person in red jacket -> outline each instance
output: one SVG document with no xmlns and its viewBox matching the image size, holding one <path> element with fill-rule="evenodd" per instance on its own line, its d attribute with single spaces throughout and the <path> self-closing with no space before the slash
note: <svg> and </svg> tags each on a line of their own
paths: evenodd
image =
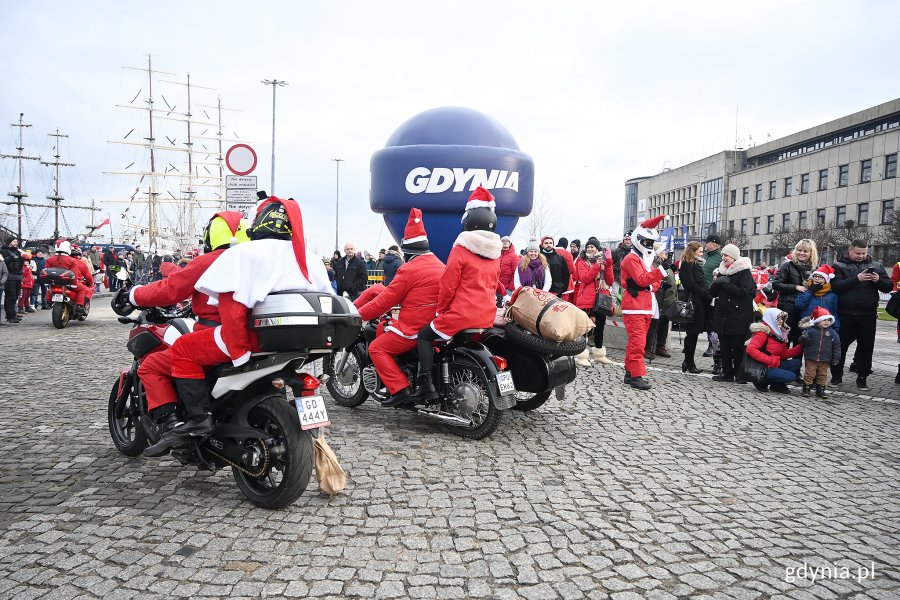
<svg viewBox="0 0 900 600">
<path fill-rule="evenodd" d="M 496 316 L 495 294 L 499 275 L 502 246 L 499 235 L 495 233 L 497 219 L 494 209 L 496 205 L 493 194 L 479 185 L 469 198 L 462 221 L 464 230 L 459 234 L 451 250 L 441 282 L 437 306 L 434 320 L 420 330 L 417 337 L 419 363 L 416 394 L 422 400 L 432 400 L 438 396 L 432 380 L 433 355 L 432 342 L 439 339 L 448 340 L 459 331 L 468 328 L 491 328 Z"/>
<path fill-rule="evenodd" d="M 776 308 L 768 308 L 763 315 L 762 322 L 751 324 L 750 330 L 753 334 L 746 348 L 746 355 L 768 366 L 766 381 L 754 382 L 754 386 L 761 392 L 770 387 L 773 392 L 790 394 L 786 384 L 797 379 L 802 365 L 801 357 L 804 351 L 804 347 L 800 343 L 788 349 L 788 341 L 787 313 Z"/>
<path fill-rule="evenodd" d="M 218 307 L 209 304 L 209 297 L 193 288 L 198 280 L 226 249 L 235 244 L 249 240 L 246 232 L 249 222 L 242 218 L 242 213 L 235 211 L 222 211 L 215 214 L 206 225 L 203 237 L 204 253 L 188 263 L 184 268 L 175 268 L 173 263 L 165 263 L 174 267 L 165 278 L 151 284 L 135 286 L 129 289 L 122 288 L 117 292 L 118 302 L 122 302 L 122 296 L 126 296 L 131 304 L 138 307 L 160 307 L 171 306 L 190 297 L 196 321 L 195 331 L 217 327 L 221 322 Z M 172 378 L 171 361 L 171 347 L 162 351 L 151 353 L 143 360 L 138 368 L 138 374 L 146 392 L 148 412 L 164 433 L 179 423 L 176 413 L 178 398 Z"/>
<path fill-rule="evenodd" d="M 431 321 L 434 315 L 445 265 L 430 250 L 421 210 L 412 207 L 400 247 L 403 253 L 405 262 L 399 269 L 391 283 L 376 297 L 359 308 L 360 316 L 366 321 L 376 318 L 399 304 L 400 310 L 398 318 L 390 323 L 369 347 L 369 354 L 378 374 L 392 396 L 381 403 L 384 407 L 395 406 L 415 401 L 416 397 L 411 392 L 408 380 L 394 358 L 417 347 L 417 336 L 420 329 Z"/>
<path fill-rule="evenodd" d="M 603 344 L 603 336 L 605 327 L 606 315 L 594 313 L 594 308 L 597 294 L 610 295 L 610 290 L 614 280 L 612 264 L 612 260 L 607 260 L 600 247 L 599 241 L 592 236 L 587 241 L 579 259 L 574 264 L 576 275 L 576 282 L 574 296 L 574 304 L 579 308 L 585 311 L 594 323 L 594 347 L 591 352 L 595 361 L 600 364 L 609 364 L 613 362 L 607 358 L 606 350 Z M 589 353 L 587 348 L 575 358 L 577 365 L 585 367 L 590 366 Z"/>
<path fill-rule="evenodd" d="M 514 278 L 515 270 L 521 257 L 517 253 L 513 244 L 509 237 L 501 237 L 502 251 L 500 259 L 500 270 L 498 292 L 502 297 L 511 294 L 514 290 Z"/>
<path fill-rule="evenodd" d="M 21 295 L 18 302 L 18 307 L 21 312 L 35 312 L 30 303 L 30 298 L 32 290 L 34 286 L 34 274 L 31 268 L 32 262 L 31 263 L 32 256 L 29 251 L 22 252 L 22 258 L 24 262 L 22 272 Z"/>
<path fill-rule="evenodd" d="M 93 294 L 94 278 L 84 262 L 71 256 L 72 251 L 70 242 L 63 240 L 58 240 L 56 244 L 55 254 L 47 259 L 44 267 L 51 268 L 64 268 L 73 271 L 76 275 L 76 316 L 83 314 L 85 298 L 88 297 L 88 293 Z"/>
<path fill-rule="evenodd" d="M 660 239 L 656 227 L 666 215 L 659 215 L 641 223 L 631 234 L 632 248 L 622 259 L 620 269 L 620 284 L 623 291 L 621 304 L 624 322 L 628 338 L 625 357 L 625 375 L 624 382 L 639 390 L 648 390 L 652 386 L 645 380 L 646 368 L 644 361 L 644 351 L 647 334 L 652 318 L 658 318 L 659 310 L 655 295 L 661 281 L 666 275 L 665 265 L 653 269 L 654 244 Z"/>
<path fill-rule="evenodd" d="M 248 234 L 252 241 L 228 249 L 204 272 L 194 286 L 196 290 L 209 296 L 209 304 L 218 307 L 221 324 L 214 328 L 193 332 L 179 337 L 171 349 L 171 371 L 177 392 L 188 418 L 164 434 L 157 443 L 143 451 L 146 456 L 159 456 L 195 436 L 204 436 L 211 432 L 214 426 L 210 412 L 211 402 L 204 369 L 230 361 L 235 367 L 249 362 L 252 351 L 258 349 L 257 339 L 249 324 L 249 310 L 272 292 L 288 290 L 313 291 L 335 295 L 322 260 L 306 251 L 300 207 L 293 199 L 265 198 L 265 192 L 259 192 L 261 198 L 253 224 Z"/>
</svg>

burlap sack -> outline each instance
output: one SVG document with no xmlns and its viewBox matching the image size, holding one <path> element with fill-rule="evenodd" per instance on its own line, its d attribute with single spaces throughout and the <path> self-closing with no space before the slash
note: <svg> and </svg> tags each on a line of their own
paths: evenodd
<svg viewBox="0 0 900 600">
<path fill-rule="evenodd" d="M 325 439 L 324 431 L 323 430 L 315 440 L 314 448 L 315 460 L 315 470 L 320 490 L 329 495 L 334 495 L 342 491 L 346 485 L 346 475 L 339 463 L 335 454 Z"/>
<path fill-rule="evenodd" d="M 594 327 L 586 313 L 570 303 L 560 300 L 553 294 L 532 287 L 524 286 L 514 292 L 507 311 L 507 317 L 530 332 L 546 339 L 558 342 L 572 341 L 582 336 Z"/>
</svg>

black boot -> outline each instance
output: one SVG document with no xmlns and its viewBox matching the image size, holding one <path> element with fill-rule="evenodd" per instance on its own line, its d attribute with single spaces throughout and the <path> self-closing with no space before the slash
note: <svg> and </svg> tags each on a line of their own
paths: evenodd
<svg viewBox="0 0 900 600">
<path fill-rule="evenodd" d="M 431 372 L 420 372 L 417 377 L 416 384 L 416 390 L 415 395 L 417 399 L 426 402 L 432 401 L 438 398 L 437 392 L 432 380 Z"/>
<path fill-rule="evenodd" d="M 651 389 L 651 384 L 647 380 L 640 376 L 636 377 L 632 377 L 629 383 L 633 388 L 644 391 Z"/>
<path fill-rule="evenodd" d="M 623 382 L 626 384 L 631 384 L 631 383 L 633 379 L 629 371 L 625 370 L 624 378 Z"/>
<path fill-rule="evenodd" d="M 405 387 L 380 403 L 385 407 L 393 407 L 409 403 L 415 401 L 416 397 L 411 394 L 409 387 Z"/>
<path fill-rule="evenodd" d="M 683 373 L 688 372 L 694 374 L 702 373 L 702 370 L 699 369 L 691 362 L 684 361 L 681 366 Z"/>
<path fill-rule="evenodd" d="M 801 392 L 802 397 L 810 397 L 810 390 L 811 386 L 805 383 L 802 386 L 802 394 Z M 819 387 L 818 385 L 816 386 L 817 390 L 817 396 Z"/>
<path fill-rule="evenodd" d="M 719 374 L 715 375 L 711 378 L 713 381 L 720 382 L 734 382 L 735 379 L 733 375 L 724 374 L 720 372 Z"/>
<path fill-rule="evenodd" d="M 820 385 L 821 384 L 816 384 L 816 397 L 819 398 L 826 398 L 826 387 L 824 384 Z"/>
<path fill-rule="evenodd" d="M 771 391 L 776 393 L 785 394 L 790 394 L 790 391 L 786 384 L 780 383 L 771 383 L 770 386 Z"/>
<path fill-rule="evenodd" d="M 201 437 L 213 432 L 213 421 L 209 413 L 210 407 L 209 393 L 205 380 L 176 378 L 174 382 L 180 398 L 184 406 L 188 419 L 184 422 L 178 424 L 164 434 L 157 443 L 145 449 L 143 455 L 151 457 L 165 455 L 170 449 L 186 444 L 193 437 Z"/>
<path fill-rule="evenodd" d="M 722 362 L 720 357 L 716 356 L 713 359 L 713 375 L 720 375 L 722 372 Z"/>
</svg>

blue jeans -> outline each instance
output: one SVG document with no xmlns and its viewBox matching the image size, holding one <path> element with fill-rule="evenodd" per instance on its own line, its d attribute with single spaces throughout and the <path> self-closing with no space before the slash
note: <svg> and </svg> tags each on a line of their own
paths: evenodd
<svg viewBox="0 0 900 600">
<path fill-rule="evenodd" d="M 786 384 L 795 381 L 799 375 L 802 364 L 802 360 L 799 358 L 788 359 L 782 360 L 779 367 L 775 368 L 769 368 L 767 372 L 766 381 L 769 383 L 779 383 Z"/>
</svg>

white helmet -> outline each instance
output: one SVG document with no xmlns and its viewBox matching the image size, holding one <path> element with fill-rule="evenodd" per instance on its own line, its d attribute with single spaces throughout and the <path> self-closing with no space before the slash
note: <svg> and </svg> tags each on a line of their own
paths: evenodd
<svg viewBox="0 0 900 600">
<path fill-rule="evenodd" d="M 62 254 L 71 255 L 71 245 L 69 241 L 65 240 L 59 240 L 56 244 L 55 252 Z"/>
<path fill-rule="evenodd" d="M 631 235 L 634 250 L 640 254 L 645 265 L 649 269 L 652 263 L 655 254 L 654 249 L 654 244 L 659 241 L 660 237 L 656 228 L 661 221 L 665 218 L 665 215 L 658 215 L 658 216 L 648 219 L 641 223 L 638 227 L 634 229 Z"/>
</svg>

